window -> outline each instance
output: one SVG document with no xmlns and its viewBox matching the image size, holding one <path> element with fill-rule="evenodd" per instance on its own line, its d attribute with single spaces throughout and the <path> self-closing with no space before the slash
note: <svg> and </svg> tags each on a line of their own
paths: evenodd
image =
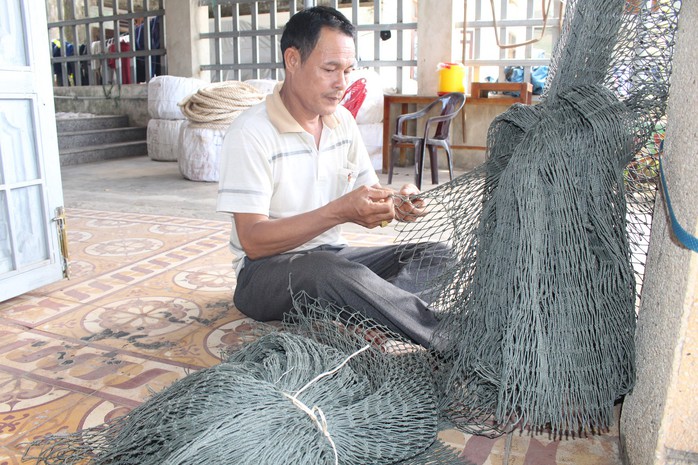
<svg viewBox="0 0 698 465">
<path fill-rule="evenodd" d="M 534 93 L 542 92 L 541 79 L 547 76 L 547 68 L 556 42 L 559 36 L 563 3 L 556 0 L 471 0 L 464 2 L 464 20 L 459 23 L 462 36 L 461 44 L 464 48 L 463 61 L 468 69 L 468 81 L 473 82 L 520 80 L 534 83 Z M 463 32 L 463 21 L 467 26 Z"/>
<path fill-rule="evenodd" d="M 48 26 L 54 76 L 54 84 L 59 86 L 78 85 L 124 84 L 146 82 L 155 75 L 166 74 L 163 0 L 55 0 L 47 2 Z"/>
<path fill-rule="evenodd" d="M 358 66 L 371 68 L 380 74 L 386 86 L 399 91 L 408 88 L 416 89 L 414 78 L 417 63 L 416 54 L 416 14 L 417 4 L 415 0 L 334 0 L 298 1 L 290 0 L 266 1 L 244 0 L 200 0 L 200 4 L 209 6 L 209 32 L 201 35 L 202 39 L 210 41 L 211 64 L 202 66 L 203 70 L 211 70 L 211 81 L 259 79 L 283 79 L 283 66 L 279 43 L 283 27 L 291 15 L 303 8 L 315 5 L 326 5 L 339 9 L 357 28 L 356 43 Z"/>
<path fill-rule="evenodd" d="M 303 8 L 315 5 L 327 5 L 340 9 L 357 27 L 356 43 L 358 66 L 371 68 L 380 74 L 386 87 L 400 93 L 416 93 L 417 41 L 417 26 L 418 0 L 278 0 L 274 1 L 248 0 L 200 0 L 200 4 L 209 7 L 209 32 L 201 35 L 202 40 L 210 40 L 211 62 L 201 68 L 211 71 L 213 81 L 259 79 L 283 79 L 283 68 L 279 45 L 283 26 L 291 15 Z M 454 57 L 463 51 L 461 59 L 469 68 L 468 81 L 506 81 L 506 76 L 530 80 L 535 73 L 534 67 L 548 65 L 559 31 L 559 25 L 562 6 L 558 0 L 464 0 L 460 3 L 456 1 L 453 23 L 460 33 L 460 40 L 454 44 Z M 512 47 L 507 45 L 528 42 L 526 46 Z M 468 26 L 463 30 L 464 21 Z"/>
</svg>

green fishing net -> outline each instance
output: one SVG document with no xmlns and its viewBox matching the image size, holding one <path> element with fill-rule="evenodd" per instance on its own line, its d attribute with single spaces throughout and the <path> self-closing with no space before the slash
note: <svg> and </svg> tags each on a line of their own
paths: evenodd
<svg viewBox="0 0 698 465">
<path fill-rule="evenodd" d="M 567 2 L 564 25 L 541 102 L 535 106 L 515 105 L 494 120 L 487 135 L 487 161 L 482 166 L 421 196 L 430 207 L 426 217 L 403 228 L 402 242 L 434 240 L 450 243 L 457 263 L 435 281 L 431 298 L 441 315 L 440 338 L 449 342 L 444 371 L 450 373 L 441 389 L 446 395 L 445 414 L 461 429 L 480 434 L 497 434 L 520 426 L 574 434 L 605 429 L 612 423 L 613 403 L 631 390 L 634 380 L 634 330 L 656 189 L 655 146 L 663 128 L 675 34 L 680 6 L 679 1 L 629 2 L 622 0 L 580 0 Z"/>
<path fill-rule="evenodd" d="M 221 364 L 193 373 L 157 394 L 125 416 L 104 425 L 63 436 L 49 436 L 30 445 L 27 455 L 45 464 L 93 463 L 98 464 L 439 464 L 464 463 L 455 452 L 437 440 L 438 431 L 451 426 L 475 434 L 496 435 L 519 427 L 574 435 L 603 430 L 611 424 L 614 403 L 632 388 L 635 376 L 633 339 L 656 187 L 656 146 L 662 135 L 680 1 L 567 0 L 561 36 L 555 50 L 544 95 L 536 106 L 515 105 L 494 120 L 487 135 L 487 162 L 469 173 L 421 195 L 426 205 L 425 215 L 416 222 L 402 225 L 399 242 L 438 241 L 450 245 L 419 257 L 427 271 L 430 260 L 451 263 L 437 275 L 421 274 L 430 293 L 424 296 L 440 316 L 439 353 L 425 350 L 348 309 L 298 293 L 294 298 L 294 309 L 280 327 L 259 324 L 249 342 L 230 351 Z"/>
<path fill-rule="evenodd" d="M 216 464 L 228 463 L 257 465 L 300 464 L 463 464 L 455 452 L 436 440 L 439 429 L 438 398 L 427 351 L 406 341 L 362 316 L 328 302 L 317 301 L 301 293 L 294 297 L 295 313 L 279 327 L 260 324 L 255 331 L 253 341 L 231 351 L 219 365 L 190 374 L 159 393 L 129 413 L 108 424 L 66 436 L 53 436 L 38 442 L 26 453 L 41 463 L 77 464 L 84 462 L 109 465 Z"/>
</svg>

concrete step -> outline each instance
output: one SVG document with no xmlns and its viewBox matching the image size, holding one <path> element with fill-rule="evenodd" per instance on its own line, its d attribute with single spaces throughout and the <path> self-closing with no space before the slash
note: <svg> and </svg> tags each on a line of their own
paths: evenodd
<svg viewBox="0 0 698 465">
<path fill-rule="evenodd" d="M 129 127 L 128 115 L 97 115 L 73 114 L 58 116 L 56 120 L 60 161 L 60 166 L 66 166 L 124 157 L 147 155 L 147 127 Z"/>
<path fill-rule="evenodd" d="M 122 142 L 139 141 L 146 141 L 147 137 L 147 128 L 143 127 L 117 127 L 117 128 L 64 132 L 58 133 L 58 143 L 61 153 L 66 149 L 78 148 L 108 144 L 113 144 Z"/>
<path fill-rule="evenodd" d="M 128 127 L 129 123 L 127 115 L 94 115 L 87 117 L 78 117 L 58 118 L 56 121 L 58 134 L 66 133 L 104 129 L 110 129 L 122 127 Z"/>
<path fill-rule="evenodd" d="M 66 166 L 125 157 L 142 156 L 147 156 L 147 144 L 145 140 L 140 141 L 134 141 L 88 146 L 59 150 L 60 160 L 60 166 Z"/>
</svg>

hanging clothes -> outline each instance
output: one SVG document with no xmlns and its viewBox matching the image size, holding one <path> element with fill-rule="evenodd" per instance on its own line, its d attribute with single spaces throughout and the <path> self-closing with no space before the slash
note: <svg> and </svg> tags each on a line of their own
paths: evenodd
<svg viewBox="0 0 698 465">
<path fill-rule="evenodd" d="M 89 85 L 90 60 L 83 60 L 85 61 L 80 61 L 79 65 L 80 73 L 80 85 L 84 86 Z M 79 44 L 79 55 L 81 56 L 88 55 L 88 48 L 87 44 Z"/>
<path fill-rule="evenodd" d="M 95 81 L 93 84 L 102 85 L 102 59 L 97 59 L 93 58 L 90 63 L 91 68 L 94 71 Z M 93 41 L 90 46 L 90 52 L 93 57 L 102 54 L 102 44 L 99 40 L 97 41 Z"/>
<path fill-rule="evenodd" d="M 136 60 L 137 83 L 148 82 L 153 77 L 161 74 L 160 56 L 150 56 L 151 65 L 150 76 L 146 76 L 146 65 L 145 57 L 137 57 Z M 156 50 L 160 48 L 160 27 L 161 17 L 159 16 L 150 20 L 149 25 L 150 33 L 149 50 Z M 146 50 L 145 43 L 147 33 L 144 22 L 137 26 L 135 33 L 136 41 L 135 50 Z"/>
<path fill-rule="evenodd" d="M 63 47 L 61 45 L 60 40 L 54 39 L 51 43 L 53 57 L 72 56 L 75 54 L 74 46 L 71 42 L 65 41 L 65 52 L 62 52 Z M 63 86 L 63 72 L 61 63 L 57 62 L 53 64 L 54 75 L 56 76 L 56 85 Z M 66 63 L 68 75 L 66 85 L 72 85 L 74 76 L 74 63 L 70 62 Z"/>
<path fill-rule="evenodd" d="M 132 84 L 131 74 L 130 59 L 124 56 L 121 60 L 121 84 Z M 120 44 L 120 52 L 127 52 L 131 50 L 131 47 L 129 43 L 121 39 Z M 115 71 L 116 68 L 116 59 L 110 58 L 108 61 L 108 67 Z M 116 43 L 112 43 L 108 48 L 109 53 L 117 53 Z"/>
</svg>

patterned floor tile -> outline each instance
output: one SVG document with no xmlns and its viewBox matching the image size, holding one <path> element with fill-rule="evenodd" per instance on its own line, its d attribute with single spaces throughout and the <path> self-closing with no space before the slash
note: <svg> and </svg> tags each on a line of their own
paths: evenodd
<svg viewBox="0 0 698 465">
<path fill-rule="evenodd" d="M 37 327 L 39 331 L 54 334 L 92 346 L 107 347 L 118 350 L 149 355 L 168 347 L 175 345 L 177 340 L 192 331 L 185 319 L 198 317 L 202 311 L 197 303 L 188 299 L 174 296 L 163 296 L 137 295 L 116 299 L 97 307 L 85 306 L 81 309 Z"/>
<path fill-rule="evenodd" d="M 22 465 L 22 455 L 23 451 L 18 450 L 17 448 L 6 446 L 0 445 L 0 465 Z"/>
<path fill-rule="evenodd" d="M 65 300 L 87 303 L 92 303 L 103 298 L 107 295 L 116 293 L 122 290 L 144 285 L 146 281 L 170 270 L 176 269 L 208 252 L 211 247 L 209 239 L 203 238 L 191 243 L 160 251 L 159 253 L 145 257 L 140 260 L 120 267 L 90 279 L 67 286 L 51 293 L 53 297 Z M 217 244 L 213 247 L 223 247 Z"/>
<path fill-rule="evenodd" d="M 32 399 L 41 403 L 25 408 L 16 408 L 11 411 L 0 412 L 0 420 L 2 427 L 0 434 L 0 441 L 4 444 L 14 446 L 22 450 L 26 448 L 21 445 L 45 434 L 53 434 L 63 432 L 75 431 L 78 427 L 76 419 L 76 408 L 83 409 L 92 398 L 88 395 L 81 394 L 64 390 L 62 391 L 54 392 Z M 49 394 L 54 394 L 53 398 Z"/>
<path fill-rule="evenodd" d="M 75 309 L 80 304 L 73 302 L 57 299 L 50 296 L 36 295 L 29 293 L 18 297 L 11 299 L 0 304 L 0 321 L 4 320 L 32 328 L 54 318 L 59 317 Z"/>
<path fill-rule="evenodd" d="M 93 396 L 86 396 L 74 394 L 69 394 L 57 401 L 45 403 L 31 410 L 20 413 L 32 418 L 46 417 L 46 421 L 39 424 L 34 424 L 30 421 L 25 424 L 18 424 L 24 428 L 15 430 L 15 434 L 7 438 L 7 452 L 14 453 L 14 457 L 20 457 L 26 453 L 28 458 L 36 455 L 40 450 L 29 448 L 29 442 L 40 439 L 48 435 L 63 435 L 75 432 L 82 429 L 103 424 L 105 422 L 128 413 L 132 407 L 122 405 Z"/>
<path fill-rule="evenodd" d="M 179 339 L 175 345 L 156 353 L 157 358 L 203 367 L 208 367 L 219 363 L 226 352 L 250 340 L 249 332 L 251 320 L 240 313 L 236 312 L 224 318 L 217 320 L 214 325 L 198 329 Z"/>
<path fill-rule="evenodd" d="M 229 249 L 228 245 L 228 239 L 226 234 L 225 245 L 189 262 L 176 267 L 179 271 L 185 271 L 189 269 L 204 270 L 210 268 L 212 272 L 218 273 L 223 272 L 225 273 L 230 272 L 233 277 L 235 276 L 232 266 L 234 256 Z"/>
</svg>

